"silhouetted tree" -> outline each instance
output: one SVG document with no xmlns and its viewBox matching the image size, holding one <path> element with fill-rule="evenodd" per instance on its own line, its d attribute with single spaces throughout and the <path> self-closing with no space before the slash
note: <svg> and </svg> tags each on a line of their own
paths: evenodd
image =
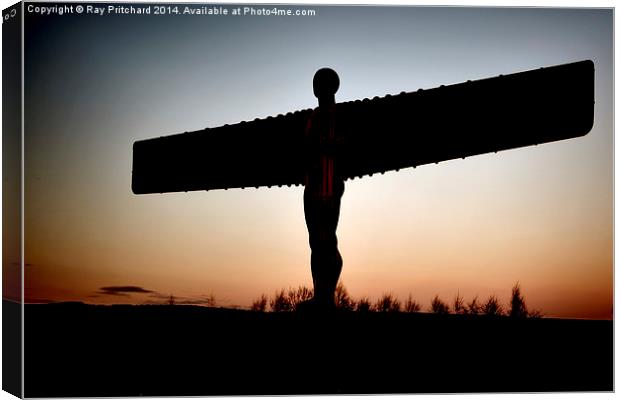
<svg viewBox="0 0 620 400">
<path fill-rule="evenodd" d="M 253 301 L 251 308 L 252 311 L 264 312 L 266 310 L 268 299 L 266 295 L 262 293 L 261 297 Z"/>
<path fill-rule="evenodd" d="M 171 294 L 168 300 L 168 305 L 175 305 L 176 301 L 175 297 Z"/>
<path fill-rule="evenodd" d="M 292 311 L 296 310 L 299 304 L 305 301 L 312 299 L 313 295 L 313 290 L 308 288 L 305 286 L 300 286 L 296 289 L 288 289 L 288 302 L 290 305 Z"/>
<path fill-rule="evenodd" d="M 440 299 L 438 295 L 437 295 L 432 299 L 431 304 L 431 310 L 433 313 L 440 314 L 447 314 L 451 311 L 448 305 Z"/>
<path fill-rule="evenodd" d="M 467 309 L 464 303 L 464 300 L 462 296 L 457 291 L 457 294 L 454 300 L 453 307 L 454 313 L 457 314 L 465 314 L 467 313 Z"/>
<path fill-rule="evenodd" d="M 512 293 L 509 313 L 510 317 L 520 319 L 527 318 L 528 313 L 524 298 L 521 293 L 518 281 L 512 289 Z"/>
<path fill-rule="evenodd" d="M 537 319 L 541 318 L 545 315 L 539 310 L 535 310 L 533 311 L 528 311 L 528 318 Z"/>
<path fill-rule="evenodd" d="M 400 312 L 400 302 L 391 294 L 384 294 L 377 302 L 374 307 L 375 311 L 380 312 Z"/>
<path fill-rule="evenodd" d="M 336 308 L 347 311 L 352 311 L 355 307 L 355 303 L 349 296 L 348 292 L 342 283 L 338 283 L 335 294 L 335 300 Z"/>
<path fill-rule="evenodd" d="M 211 294 L 207 296 L 205 300 L 205 304 L 209 307 L 215 307 L 216 305 L 216 299 L 214 294 L 212 292 Z"/>
<path fill-rule="evenodd" d="M 369 299 L 364 297 L 363 296 L 355 305 L 355 310 L 359 312 L 367 312 L 371 311 L 371 303 Z"/>
<path fill-rule="evenodd" d="M 481 311 L 481 306 L 478 302 L 478 296 L 475 296 L 470 303 L 468 303 L 467 307 L 467 311 L 469 314 L 476 315 L 480 313 Z"/>
<path fill-rule="evenodd" d="M 503 308 L 495 295 L 492 295 L 482 307 L 482 311 L 484 315 L 491 316 L 499 316 L 503 315 Z"/>
<path fill-rule="evenodd" d="M 409 296 L 407 300 L 404 305 L 404 311 L 409 313 L 418 312 L 421 310 L 421 305 L 413 299 L 410 293 Z"/>
<path fill-rule="evenodd" d="M 270 302 L 271 310 L 274 312 L 287 312 L 293 309 L 288 296 L 284 289 L 276 292 L 274 296 Z"/>
</svg>

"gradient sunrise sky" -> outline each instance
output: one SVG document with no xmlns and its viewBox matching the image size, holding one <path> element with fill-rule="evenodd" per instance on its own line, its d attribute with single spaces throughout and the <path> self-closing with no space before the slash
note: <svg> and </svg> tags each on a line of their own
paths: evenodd
<svg viewBox="0 0 620 400">
<path fill-rule="evenodd" d="M 100 16 L 76 15 L 37 17 L 26 13 L 25 120 L 25 296 L 27 301 L 77 300 L 94 303 L 155 303 L 172 294 L 182 300 L 201 303 L 212 293 L 221 306 L 248 306 L 255 297 L 292 286 L 311 285 L 306 227 L 304 222 L 301 187 L 220 191 L 135 196 L 131 191 L 131 153 L 133 141 L 316 107 L 311 85 L 314 72 L 325 65 L 334 68 L 342 79 L 337 102 L 391 94 L 582 60 L 593 59 L 596 70 L 595 125 L 587 137 L 441 163 L 347 182 L 338 232 L 344 263 L 342 279 L 352 296 L 376 298 L 389 291 L 404 300 L 410 294 L 426 308 L 435 294 L 450 302 L 458 292 L 468 301 L 477 294 L 481 300 L 494 293 L 505 303 L 518 280 L 530 307 L 553 317 L 611 318 L 613 305 L 612 179 L 612 20 L 612 10 L 570 9 L 289 6 L 316 9 L 315 17 Z"/>
</svg>

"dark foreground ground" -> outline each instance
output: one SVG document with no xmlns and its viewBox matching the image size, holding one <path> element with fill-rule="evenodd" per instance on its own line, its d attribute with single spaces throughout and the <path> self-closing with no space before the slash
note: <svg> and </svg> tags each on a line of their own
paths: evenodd
<svg viewBox="0 0 620 400">
<path fill-rule="evenodd" d="M 25 396 L 30 397 L 76 396 L 200 395 L 366 393 L 565 391 L 613 391 L 613 325 L 611 321 L 554 320 L 550 319 L 517 321 L 479 317 L 441 316 L 422 314 L 375 314 L 341 313 L 323 320 L 291 313 L 279 314 L 183 306 L 94 306 L 79 304 L 50 304 L 25 306 Z"/>
</svg>

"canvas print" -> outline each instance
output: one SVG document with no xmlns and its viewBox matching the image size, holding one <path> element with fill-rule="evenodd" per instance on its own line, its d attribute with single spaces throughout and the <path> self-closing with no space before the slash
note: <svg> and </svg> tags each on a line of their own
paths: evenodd
<svg viewBox="0 0 620 400">
<path fill-rule="evenodd" d="M 451 7 L 284 4 L 21 2 L 3 10 L 3 389 L 19 397 L 80 397 L 613 391 L 613 9 L 597 8 Z"/>
</svg>

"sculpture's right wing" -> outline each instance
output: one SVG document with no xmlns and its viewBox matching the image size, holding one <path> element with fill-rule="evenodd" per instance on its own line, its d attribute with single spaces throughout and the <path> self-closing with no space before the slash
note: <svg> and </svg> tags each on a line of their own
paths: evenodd
<svg viewBox="0 0 620 400">
<path fill-rule="evenodd" d="M 594 65 L 590 60 L 502 76 L 381 98 L 337 104 L 336 129 L 345 139 L 342 164 L 348 178 L 497 151 L 571 138 L 587 134 L 593 125 L 594 105 Z"/>
</svg>

